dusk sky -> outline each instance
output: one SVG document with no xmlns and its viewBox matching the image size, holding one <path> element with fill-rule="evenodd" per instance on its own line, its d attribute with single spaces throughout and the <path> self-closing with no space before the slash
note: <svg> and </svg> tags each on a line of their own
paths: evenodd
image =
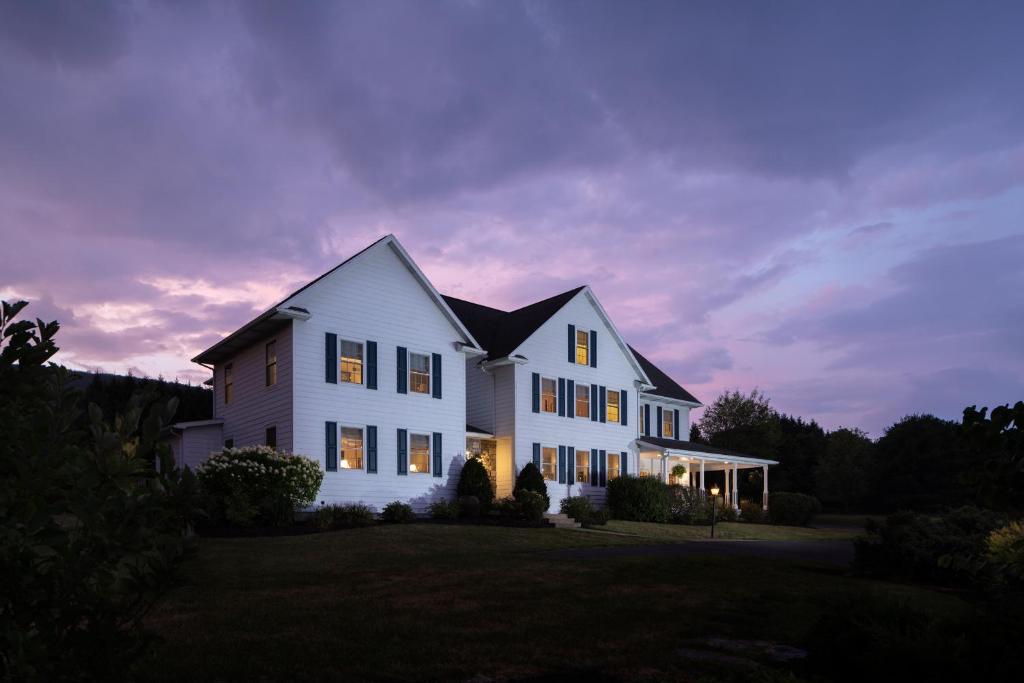
<svg viewBox="0 0 1024 683">
<path fill-rule="evenodd" d="M 1 2 L 0 10 L 0 298 L 28 298 L 30 315 L 62 322 L 58 360 L 72 367 L 202 381 L 209 373 L 188 359 L 290 292 L 385 233 L 395 233 L 440 292 L 501 308 L 512 308 L 589 283 L 627 340 L 708 404 L 725 388 L 762 388 L 779 410 L 816 419 L 826 427 L 860 426 L 875 435 L 903 414 L 929 412 L 956 419 L 964 406 L 1024 400 L 1024 3 L 858 2 L 516 2 L 138 3 Z"/>
</svg>

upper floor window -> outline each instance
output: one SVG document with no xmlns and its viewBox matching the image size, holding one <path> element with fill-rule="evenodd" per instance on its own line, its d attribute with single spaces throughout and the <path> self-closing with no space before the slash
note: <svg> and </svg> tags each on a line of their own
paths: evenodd
<svg viewBox="0 0 1024 683">
<path fill-rule="evenodd" d="M 609 451 L 607 454 L 607 480 L 610 481 L 620 476 L 621 470 L 620 454 Z"/>
<path fill-rule="evenodd" d="M 409 473 L 430 473 L 430 439 L 428 434 L 411 434 L 409 437 Z"/>
<path fill-rule="evenodd" d="M 266 386 L 272 386 L 276 384 L 277 378 L 277 366 L 276 341 L 271 341 L 266 346 L 266 365 L 265 382 Z"/>
<path fill-rule="evenodd" d="M 363 344 L 358 342 L 342 340 L 340 344 L 341 349 L 340 358 L 340 380 L 347 383 L 362 384 L 363 380 Z"/>
<path fill-rule="evenodd" d="M 233 363 L 227 363 L 224 368 L 224 403 L 230 403 L 233 398 Z"/>
<path fill-rule="evenodd" d="M 675 438 L 674 429 L 674 418 L 675 410 L 669 409 L 664 409 L 662 413 L 662 434 L 664 438 Z"/>
<path fill-rule="evenodd" d="M 266 428 L 265 433 L 265 441 L 266 445 L 272 448 L 276 449 L 277 445 L 276 434 L 276 427 L 271 427 Z"/>
<path fill-rule="evenodd" d="M 557 410 L 556 380 L 551 378 L 542 378 L 541 383 L 541 408 L 542 412 L 555 413 Z"/>
<path fill-rule="evenodd" d="M 541 469 L 544 479 L 553 481 L 557 479 L 557 449 L 553 447 L 542 447 Z"/>
<path fill-rule="evenodd" d="M 430 375 L 431 359 L 429 354 L 409 353 L 409 360 L 410 390 L 417 393 L 430 394 Z"/>
<path fill-rule="evenodd" d="M 590 388 L 586 385 L 575 385 L 575 413 L 577 417 L 590 418 Z"/>
<path fill-rule="evenodd" d="M 575 479 L 577 484 L 585 484 L 590 483 L 590 451 L 584 450 L 577 450 L 575 461 Z"/>
<path fill-rule="evenodd" d="M 341 446 L 339 464 L 340 469 L 360 470 L 363 466 L 363 431 L 361 428 L 341 427 Z"/>
<path fill-rule="evenodd" d="M 589 355 L 590 351 L 589 344 L 589 335 L 588 331 L 576 329 L 576 363 L 582 365 L 589 365 Z"/>
<path fill-rule="evenodd" d="M 619 410 L 620 392 L 613 390 L 609 390 L 607 393 L 607 400 L 606 413 L 607 421 L 611 423 L 618 423 L 620 420 Z"/>
</svg>

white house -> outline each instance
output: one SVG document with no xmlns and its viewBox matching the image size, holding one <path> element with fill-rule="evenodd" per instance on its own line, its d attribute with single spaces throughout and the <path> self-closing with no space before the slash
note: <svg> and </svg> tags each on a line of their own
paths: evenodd
<svg viewBox="0 0 1024 683">
<path fill-rule="evenodd" d="M 263 443 L 318 459 L 326 472 L 318 499 L 323 503 L 362 502 L 379 509 L 392 500 L 404 500 L 420 510 L 436 499 L 452 497 L 465 458 L 479 455 L 493 475 L 498 496 L 510 495 L 516 474 L 527 462 L 535 462 L 546 478 L 554 510 L 565 495 L 588 495 L 601 504 L 608 481 L 625 473 L 654 476 L 703 488 L 703 472 L 713 469 L 735 471 L 775 463 L 688 442 L 690 408 L 701 406 L 693 396 L 627 345 L 589 287 L 581 287 L 510 312 L 440 295 L 393 236 L 386 236 L 290 295 L 192 360 L 213 371 L 214 419 L 174 425 L 172 445 L 179 463 L 194 466 L 219 447 Z M 677 464 L 688 468 L 681 478 L 672 473 Z"/>
</svg>

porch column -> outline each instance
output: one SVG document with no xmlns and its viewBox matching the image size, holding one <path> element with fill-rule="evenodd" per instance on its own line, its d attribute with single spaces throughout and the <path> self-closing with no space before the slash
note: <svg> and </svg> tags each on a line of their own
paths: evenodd
<svg viewBox="0 0 1024 683">
<path fill-rule="evenodd" d="M 702 459 L 700 462 L 700 466 L 699 487 L 702 494 L 705 490 L 705 461 Z"/>
<path fill-rule="evenodd" d="M 763 476 L 763 498 L 762 507 L 764 511 L 768 511 L 768 500 L 769 496 L 768 481 L 768 468 L 767 464 L 762 466 Z"/>
<path fill-rule="evenodd" d="M 738 479 L 738 463 L 733 462 L 733 466 L 732 485 L 733 483 L 732 496 L 732 502 L 734 509 L 739 510 Z"/>
<path fill-rule="evenodd" d="M 666 483 L 668 483 L 667 470 L 667 452 L 663 452 L 661 459 L 661 480 Z"/>
</svg>

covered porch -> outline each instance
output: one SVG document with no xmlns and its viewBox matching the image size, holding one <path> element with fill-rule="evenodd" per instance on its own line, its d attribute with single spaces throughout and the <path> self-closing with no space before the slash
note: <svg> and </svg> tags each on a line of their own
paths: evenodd
<svg viewBox="0 0 1024 683">
<path fill-rule="evenodd" d="M 764 510 L 768 510 L 768 466 L 778 464 L 777 461 L 757 458 L 694 442 L 652 437 L 642 437 L 637 440 L 640 476 L 654 476 L 667 483 L 692 487 L 704 492 L 710 488 L 710 473 L 722 472 L 724 480 L 722 491 L 724 503 L 738 510 L 740 501 L 739 490 L 740 470 L 760 469 L 762 474 L 761 506 Z"/>
</svg>

